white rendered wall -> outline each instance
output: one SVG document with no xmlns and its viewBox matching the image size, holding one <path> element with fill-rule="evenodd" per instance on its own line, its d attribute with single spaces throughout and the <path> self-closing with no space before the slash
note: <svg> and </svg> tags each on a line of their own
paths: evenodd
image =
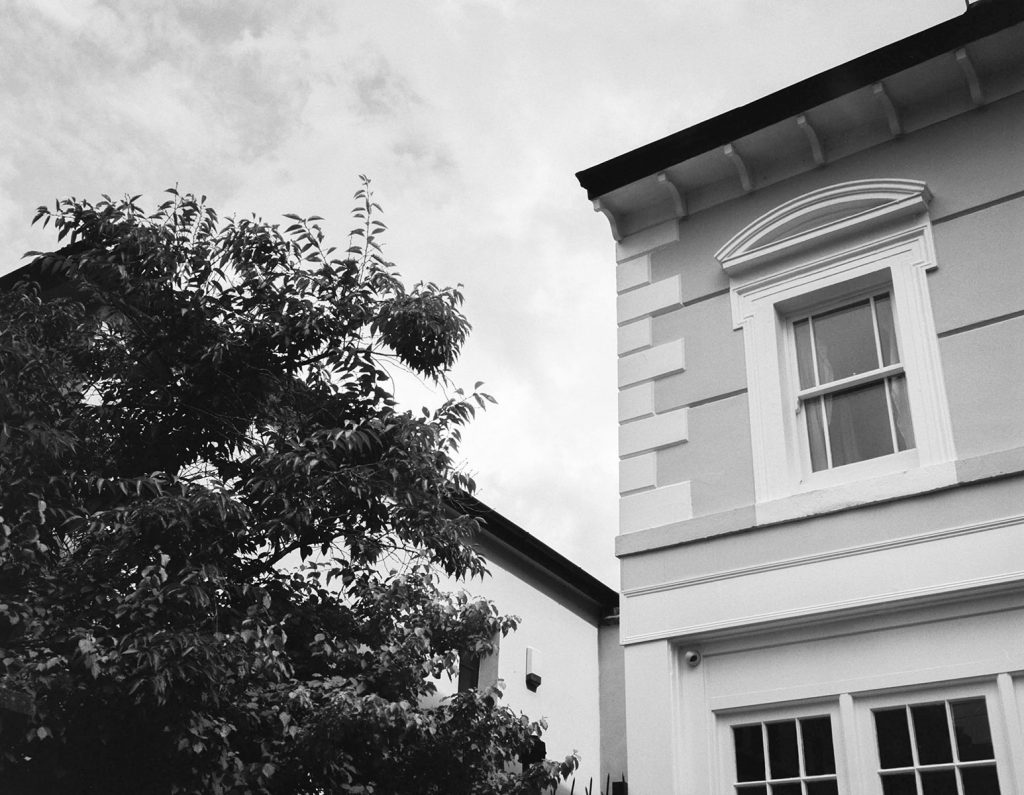
<svg viewBox="0 0 1024 795">
<path fill-rule="evenodd" d="M 937 267 L 928 277 L 957 453 L 967 458 L 1024 446 L 1024 423 L 1014 422 L 1024 407 L 1019 314 L 1024 308 L 1024 216 L 1020 162 L 1024 160 L 1024 93 L 1016 95 L 784 181 L 699 213 L 679 223 L 667 222 L 619 243 L 619 289 L 621 477 L 621 533 L 634 533 L 746 508 L 754 503 L 749 417 L 744 415 L 746 377 L 741 332 L 733 330 L 728 297 L 729 282 L 714 253 L 744 226 L 781 203 L 816 189 L 856 179 L 889 177 L 924 180 L 934 196 L 928 210 L 933 223 Z M 685 425 L 670 418 L 686 416 Z"/>
<path fill-rule="evenodd" d="M 1001 731 L 1015 742 L 1013 758 L 1024 759 L 1020 694 L 1024 662 L 1024 380 L 1024 182 L 1024 94 L 1020 94 L 746 195 L 677 223 L 677 235 L 666 233 L 667 223 L 619 243 L 620 351 L 624 359 L 683 340 L 685 356 L 642 370 L 634 357 L 625 364 L 620 403 L 622 427 L 646 422 L 649 435 L 632 434 L 623 453 L 623 511 L 618 550 L 622 564 L 622 634 L 625 652 L 630 785 L 633 792 L 714 795 L 729 793 L 730 753 L 716 728 L 722 716 L 760 707 L 821 701 L 848 712 L 865 695 L 946 682 L 985 681 L 1013 703 Z M 812 190 L 852 180 L 886 177 L 926 181 L 934 197 L 929 206 L 937 266 L 928 279 L 957 458 L 958 486 L 884 502 L 869 489 L 830 511 L 756 526 L 744 351 L 730 316 L 728 279 L 713 255 L 735 233 L 767 211 Z M 1021 764 L 1011 762 L 1003 792 L 1024 792 Z M 653 421 L 681 410 L 686 412 L 685 432 Z M 680 662 L 685 650 L 700 649 L 704 661 L 694 669 Z M 857 794 L 874 792 L 870 776 L 840 790 Z M 661 498 L 685 484 L 687 501 Z"/>
<path fill-rule="evenodd" d="M 495 602 L 502 613 L 515 615 L 523 619 L 517 631 L 501 639 L 496 668 L 492 659 L 481 664 L 481 680 L 486 681 L 489 674 L 504 681 L 504 704 L 534 720 L 546 719 L 550 725 L 543 737 L 549 759 L 559 760 L 576 750 L 582 758 L 575 786 L 575 793 L 582 793 L 592 779 L 597 793 L 597 782 L 602 779 L 599 692 L 599 655 L 597 615 L 582 608 L 580 598 L 510 550 L 488 542 L 483 549 L 491 574 L 483 580 L 475 579 L 461 586 L 471 594 L 485 597 Z M 542 684 L 532 693 L 525 684 L 526 647 L 535 648 L 540 653 Z M 442 695 L 453 691 L 454 684 L 443 680 L 438 683 Z M 572 784 L 571 780 L 558 791 L 568 793 Z"/>
</svg>

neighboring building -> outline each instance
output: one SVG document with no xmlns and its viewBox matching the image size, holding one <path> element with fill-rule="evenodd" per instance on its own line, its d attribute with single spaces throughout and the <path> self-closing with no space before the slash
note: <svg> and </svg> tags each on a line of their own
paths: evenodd
<svg viewBox="0 0 1024 795">
<path fill-rule="evenodd" d="M 1024 794 L 1024 5 L 1018 0 L 982 0 L 960 17 L 578 174 L 581 183 L 612 225 L 618 260 L 621 630 L 624 645 L 629 778 L 633 795 L 793 795 Z"/>
<path fill-rule="evenodd" d="M 504 703 L 534 720 L 545 718 L 551 723 L 543 738 L 548 758 L 559 760 L 576 750 L 582 756 L 573 791 L 582 794 L 592 784 L 594 795 L 604 790 L 608 778 L 618 781 L 626 774 L 622 653 L 618 642 L 617 593 L 514 523 L 472 497 L 464 499 L 457 508 L 477 518 L 482 529 L 474 544 L 487 560 L 490 576 L 461 584 L 468 592 L 493 600 L 501 611 L 521 617 L 519 630 L 499 640 L 498 652 L 480 661 L 472 682 L 464 673 L 458 686 L 491 685 L 499 679 L 504 681 Z M 570 781 L 559 790 L 567 792 L 574 786 Z"/>
</svg>

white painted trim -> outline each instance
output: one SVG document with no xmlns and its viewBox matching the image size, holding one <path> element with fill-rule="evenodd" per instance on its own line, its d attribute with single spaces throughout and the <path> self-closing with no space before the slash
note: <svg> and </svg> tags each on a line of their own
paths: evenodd
<svg viewBox="0 0 1024 795">
<path fill-rule="evenodd" d="M 881 598 L 874 596 L 830 602 L 787 610 L 771 611 L 738 619 L 668 628 L 654 632 L 621 636 L 622 645 L 628 645 L 675 638 L 681 636 L 695 636 L 743 629 L 756 630 L 770 624 L 780 629 L 801 624 L 818 617 L 836 613 L 855 614 L 880 614 L 908 601 L 920 603 L 933 599 L 939 602 L 979 589 L 997 589 L 1001 586 L 1019 588 L 1024 576 L 1024 569 L 999 576 L 979 578 L 913 589 L 907 589 Z"/>
<path fill-rule="evenodd" d="M 617 300 L 617 323 L 621 325 L 648 315 L 652 315 L 668 311 L 682 306 L 682 285 L 681 276 L 677 275 L 669 278 L 653 282 L 618 295 Z"/>
<path fill-rule="evenodd" d="M 1011 748 L 1024 749 L 1024 731 L 1022 727 L 1020 709 L 1014 681 L 1009 673 L 1000 673 L 996 678 L 997 687 L 1003 722 L 1002 730 L 1006 737 L 1007 743 Z M 1006 761 L 1007 768 L 1006 777 L 1013 781 L 1014 786 L 1011 791 L 1024 792 L 1024 765 L 1011 754 Z"/>
<path fill-rule="evenodd" d="M 684 481 L 626 495 L 620 497 L 619 512 L 619 525 L 621 534 L 642 530 L 664 523 L 666 517 L 690 518 L 692 514 L 691 485 L 689 481 Z"/>
<path fill-rule="evenodd" d="M 674 445 L 688 440 L 688 407 L 677 409 L 619 425 L 619 457 L 625 457 L 633 454 Z"/>
<path fill-rule="evenodd" d="M 620 460 L 619 465 L 619 494 L 623 494 L 657 486 L 657 456 L 654 452 Z"/>
<path fill-rule="evenodd" d="M 624 589 L 621 595 L 626 598 L 662 592 L 766 572 L 821 563 L 837 559 L 936 542 L 951 538 L 1019 525 L 1024 526 L 1024 514 L 984 522 L 919 534 L 914 536 L 883 541 L 869 544 L 853 545 L 841 549 L 790 558 L 772 562 L 716 572 L 710 575 L 672 580 L 657 584 Z"/>
<path fill-rule="evenodd" d="M 621 356 L 617 362 L 618 383 L 619 389 L 644 381 L 685 370 L 685 347 L 684 340 L 680 338 L 666 343 Z"/>
<path fill-rule="evenodd" d="M 883 83 L 879 82 L 872 86 L 872 91 L 878 102 L 879 106 L 882 110 L 889 128 L 890 132 L 893 137 L 900 137 L 903 133 L 903 124 L 899 111 L 888 94 Z"/>
<path fill-rule="evenodd" d="M 618 417 L 620 424 L 628 421 L 654 415 L 654 381 L 647 381 L 628 388 L 620 389 L 618 396 Z"/>
<path fill-rule="evenodd" d="M 731 239 L 716 255 L 729 275 L 734 327 L 744 332 L 749 400 L 753 473 L 759 523 L 781 520 L 803 510 L 798 503 L 786 505 L 778 501 L 802 494 L 819 494 L 802 500 L 805 507 L 851 504 L 844 493 L 829 498 L 827 490 L 854 482 L 864 485 L 860 502 L 876 501 L 893 490 L 880 476 L 953 462 L 955 453 L 935 325 L 928 293 L 927 272 L 936 267 L 931 225 L 926 210 L 930 194 L 924 182 L 896 179 L 853 181 L 815 191 L 793 199 L 760 217 Z M 869 285 L 890 285 L 903 366 L 907 374 L 908 395 L 915 432 L 915 454 L 884 456 L 864 466 L 852 465 L 820 473 L 810 472 L 799 419 L 792 411 L 796 404 L 795 367 L 788 317 L 807 304 L 840 297 Z M 937 487 L 955 482 L 955 474 L 945 473 L 927 487 Z"/>
<path fill-rule="evenodd" d="M 638 320 L 618 327 L 617 339 L 618 355 L 624 355 L 639 350 L 650 347 L 653 339 L 652 321 L 650 317 L 645 317 Z"/>
<path fill-rule="evenodd" d="M 650 283 L 651 264 L 649 255 L 643 255 L 621 262 L 616 267 L 616 280 L 617 292 L 620 293 Z"/>
<path fill-rule="evenodd" d="M 924 211 L 932 196 L 924 182 L 904 179 L 874 179 L 850 181 L 816 190 L 789 201 L 762 215 L 730 239 L 715 255 L 725 271 L 730 275 L 777 258 L 781 253 L 792 254 L 816 240 L 884 219 Z"/>
<path fill-rule="evenodd" d="M 656 249 L 675 242 L 679 241 L 679 220 L 674 218 L 617 239 L 616 252 L 617 263 L 651 252 Z"/>
</svg>

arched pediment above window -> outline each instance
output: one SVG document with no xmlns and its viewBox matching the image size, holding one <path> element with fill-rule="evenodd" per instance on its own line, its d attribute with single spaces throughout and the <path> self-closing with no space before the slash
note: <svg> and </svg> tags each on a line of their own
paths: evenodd
<svg viewBox="0 0 1024 795">
<path fill-rule="evenodd" d="M 738 233 L 715 254 L 727 274 L 733 275 L 832 239 L 838 238 L 871 224 L 878 225 L 909 214 L 925 212 L 932 195 L 923 181 L 899 179 L 876 179 L 851 181 L 816 190 L 789 201 L 764 214 Z"/>
</svg>

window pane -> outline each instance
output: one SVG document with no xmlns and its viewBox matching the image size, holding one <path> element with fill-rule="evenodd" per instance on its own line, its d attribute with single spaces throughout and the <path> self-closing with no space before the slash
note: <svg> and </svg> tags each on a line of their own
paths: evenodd
<svg viewBox="0 0 1024 795">
<path fill-rule="evenodd" d="M 933 704 L 929 705 L 919 705 L 911 707 L 911 712 L 918 755 L 919 764 L 925 765 L 952 761 L 952 755 L 945 704 Z"/>
<path fill-rule="evenodd" d="M 819 378 L 822 384 L 879 368 L 870 303 L 865 301 L 814 317 L 813 326 Z"/>
<path fill-rule="evenodd" d="M 822 406 L 824 398 L 817 398 L 804 403 L 812 471 L 819 471 L 828 468 L 824 430 Z"/>
<path fill-rule="evenodd" d="M 999 795 L 1000 791 L 998 783 L 997 771 L 994 765 L 974 768 L 964 768 L 960 770 L 963 786 L 964 795 Z"/>
<path fill-rule="evenodd" d="M 830 718 L 826 717 L 800 720 L 801 731 L 803 739 L 805 774 L 809 776 L 831 774 L 836 772 L 835 766 L 831 722 Z"/>
<path fill-rule="evenodd" d="M 736 753 L 737 781 L 761 781 L 766 780 L 761 725 L 733 727 L 734 738 Z"/>
<path fill-rule="evenodd" d="M 916 783 L 916 776 L 912 773 L 904 773 L 900 774 L 883 776 L 882 781 L 884 795 L 918 795 Z"/>
<path fill-rule="evenodd" d="M 753 786 L 736 786 L 737 795 L 768 795 L 766 785 L 755 785 Z"/>
<path fill-rule="evenodd" d="M 809 782 L 806 784 L 807 790 L 807 795 L 838 795 L 838 790 L 837 781 L 823 781 Z"/>
<path fill-rule="evenodd" d="M 915 441 L 912 422 L 909 407 L 905 377 L 901 375 L 888 380 L 896 430 L 896 434 L 898 449 L 902 451 L 915 447 Z"/>
<path fill-rule="evenodd" d="M 772 795 L 803 795 L 800 783 L 794 783 L 776 784 L 771 786 L 771 791 Z"/>
<path fill-rule="evenodd" d="M 887 366 L 900 361 L 892 313 L 891 301 L 888 294 L 875 299 L 876 316 L 877 318 L 882 359 L 882 363 Z"/>
<path fill-rule="evenodd" d="M 800 775 L 796 728 L 795 720 L 767 725 L 770 772 L 773 779 L 796 777 Z"/>
<path fill-rule="evenodd" d="M 942 770 L 940 771 L 933 771 L 921 772 L 921 782 L 923 795 L 958 795 L 956 783 L 956 775 L 954 770 Z"/>
<path fill-rule="evenodd" d="M 950 704 L 954 722 L 954 730 L 960 761 L 974 761 L 994 758 L 993 748 L 984 698 Z"/>
<path fill-rule="evenodd" d="M 810 325 L 808 320 L 802 320 L 794 324 L 794 330 L 796 342 L 798 370 L 800 388 L 805 389 L 816 385 L 813 367 L 813 353 L 811 348 L 810 331 Z"/>
<path fill-rule="evenodd" d="M 876 711 L 874 714 L 878 744 L 880 762 L 882 769 L 905 767 L 913 765 L 911 746 L 905 708 L 900 708 Z"/>
<path fill-rule="evenodd" d="M 832 455 L 832 465 L 836 467 L 893 453 L 892 437 L 885 393 L 885 384 L 880 382 L 827 396 L 824 400 Z"/>
<path fill-rule="evenodd" d="M 480 659 L 478 656 L 465 653 L 460 655 L 458 687 L 459 692 L 464 692 L 478 687 L 479 683 L 479 675 Z"/>
</svg>

